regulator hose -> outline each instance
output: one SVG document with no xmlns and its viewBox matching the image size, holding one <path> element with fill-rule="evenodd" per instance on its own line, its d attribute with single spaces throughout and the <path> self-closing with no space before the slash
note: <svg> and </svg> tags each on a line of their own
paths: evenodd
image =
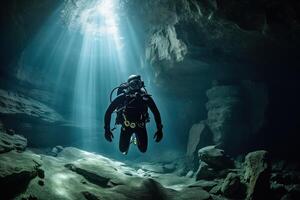
<svg viewBox="0 0 300 200">
<path fill-rule="evenodd" d="M 120 88 L 122 86 L 117 86 L 119 87 L 116 87 L 111 91 L 110 96 L 110 104 L 112 101 L 112 96 L 115 90 Z"/>
</svg>

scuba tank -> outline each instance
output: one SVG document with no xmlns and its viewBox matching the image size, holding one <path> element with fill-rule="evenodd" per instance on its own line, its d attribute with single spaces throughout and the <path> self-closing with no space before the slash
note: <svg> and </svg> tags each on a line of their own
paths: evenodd
<svg viewBox="0 0 300 200">
<path fill-rule="evenodd" d="M 121 85 L 114 88 L 112 90 L 110 94 L 110 103 L 112 102 L 112 98 L 113 94 L 115 91 L 116 89 L 117 91 L 117 96 L 122 95 L 120 94 L 126 93 L 126 89 L 128 86 L 128 84 L 126 83 L 122 83 Z"/>
<path fill-rule="evenodd" d="M 113 101 L 112 98 L 115 91 L 117 90 L 117 97 L 121 95 L 133 95 L 129 93 L 131 92 L 130 87 L 129 81 L 127 82 L 121 83 L 120 85 L 112 89 L 112 90 L 110 94 L 110 103 Z M 134 99 L 132 101 L 126 102 L 122 105 L 118 106 L 114 112 L 117 114 L 115 122 L 115 125 L 119 124 L 123 124 L 122 123 L 124 119 L 122 113 L 123 115 L 123 110 L 125 109 L 127 105 L 131 103 Z M 144 85 L 144 82 L 140 80 L 140 76 L 135 76 L 138 77 L 141 83 L 140 86 L 139 93 L 135 94 L 137 93 L 133 94 L 136 96 L 143 94 L 144 95 L 148 95 L 148 93 Z M 146 113 L 146 122 L 149 122 L 149 115 L 150 114 Z M 113 130 L 115 129 L 114 127 Z"/>
<path fill-rule="evenodd" d="M 111 93 L 110 94 L 110 104 L 112 101 L 112 97 L 114 92 L 117 90 L 117 96 L 122 95 L 120 94 L 125 94 L 125 95 L 129 93 L 130 92 L 129 87 L 129 83 L 125 82 L 125 83 L 120 84 L 120 86 L 118 86 L 112 89 Z M 142 85 L 141 84 L 141 89 L 144 94 L 148 94 L 148 93 L 146 89 L 143 81 L 141 81 Z"/>
</svg>

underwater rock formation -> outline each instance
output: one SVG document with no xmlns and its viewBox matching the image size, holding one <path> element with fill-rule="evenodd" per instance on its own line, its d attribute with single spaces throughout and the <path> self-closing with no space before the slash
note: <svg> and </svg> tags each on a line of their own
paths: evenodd
<svg viewBox="0 0 300 200">
<path fill-rule="evenodd" d="M 245 157 L 245 161 L 235 160 L 235 165 L 225 170 L 218 170 L 210 165 L 200 160 L 200 166 L 195 176 L 196 182 L 189 186 L 192 187 L 200 187 L 209 192 L 215 199 L 218 194 L 220 199 L 276 199 L 287 198 L 296 199 L 300 197 L 298 188 L 300 182 L 298 171 L 299 173 L 299 165 L 294 165 L 294 171 L 283 170 L 282 162 L 271 164 L 267 151 L 260 150 L 258 151 L 250 152 Z M 282 177 L 290 177 L 292 173 L 294 178 L 285 179 Z"/>
<path fill-rule="evenodd" d="M 25 150 L 26 146 L 27 146 L 27 139 L 19 135 L 15 134 L 14 133 L 9 131 L 3 130 L 0 129 L 0 153 L 8 152 L 9 151 L 14 150 L 18 150 L 20 151 Z"/>
<path fill-rule="evenodd" d="M 249 139 L 259 137 L 258 133 L 262 126 L 265 118 L 265 111 L 267 106 L 268 98 L 266 89 L 263 84 L 250 81 L 234 82 L 225 83 L 220 81 L 215 81 L 213 86 L 206 93 L 209 101 L 206 103 L 207 115 L 207 119 L 202 121 L 198 124 L 194 124 L 191 128 L 189 134 L 189 139 L 187 147 L 187 155 L 192 155 L 192 152 L 198 151 L 201 147 L 213 144 L 220 145 L 220 147 L 230 154 L 239 154 L 246 151 Z"/>
<path fill-rule="evenodd" d="M 229 144 L 234 146 L 240 143 L 242 138 L 246 139 L 249 134 L 245 131 L 248 131 L 247 126 L 247 119 L 245 113 L 245 105 L 242 98 L 242 88 L 238 86 L 231 85 L 227 86 L 228 85 L 222 86 L 223 85 L 213 87 L 207 91 L 208 100 L 209 100 L 206 106 L 208 113 L 207 123 L 211 130 L 213 134 L 213 139 L 215 144 L 224 143 L 227 149 Z M 240 145 L 237 149 L 241 149 Z"/>
<path fill-rule="evenodd" d="M 167 0 L 149 0 L 141 2 L 136 0 L 127 1 L 130 19 L 135 24 L 139 25 L 146 32 L 143 41 L 146 42 L 145 47 L 146 56 L 149 62 L 157 61 L 155 65 L 150 65 L 156 70 L 158 82 L 165 82 L 164 87 L 176 85 L 176 80 L 183 79 L 181 82 L 188 82 L 193 80 L 197 83 L 202 83 L 209 82 L 214 79 L 230 79 L 233 77 L 238 77 L 244 79 L 254 79 L 258 77 L 258 73 L 264 69 L 266 64 L 281 62 L 280 58 L 273 55 L 285 56 L 283 48 L 288 52 L 293 53 L 292 49 L 299 49 L 299 37 L 295 37 L 299 32 L 299 19 L 296 14 L 299 9 L 299 5 L 293 1 L 239 1 L 233 0 L 226 2 L 211 0 L 199 1 L 181 0 L 177 1 Z M 183 78 L 181 75 L 186 72 L 187 68 L 194 72 Z M 153 41 L 167 41 L 161 43 L 169 45 L 154 45 Z M 178 83 L 179 89 L 183 93 L 183 88 Z M 180 41 L 171 45 L 172 41 Z M 283 69 L 279 65 L 275 67 Z M 192 90 L 197 86 L 189 88 Z M 170 38 L 170 42 L 166 39 Z"/>
<path fill-rule="evenodd" d="M 269 196 L 269 192 L 270 186 L 269 187 L 270 171 L 270 159 L 267 151 L 257 151 L 255 152 L 249 153 L 245 158 L 245 175 L 244 177 L 248 185 L 247 195 L 247 199 L 261 199 L 265 197 L 265 196 Z"/>
<path fill-rule="evenodd" d="M 264 114 L 267 104 L 267 93 L 263 84 L 256 83 L 248 81 L 245 81 L 240 83 L 224 85 L 217 85 L 208 90 L 207 93 L 208 101 L 206 105 L 208 112 L 208 116 L 206 121 L 213 135 L 213 140 L 215 144 L 220 144 L 222 148 L 231 154 L 239 154 L 246 150 L 247 146 L 247 142 L 257 136 L 257 134 L 261 127 L 264 121 Z"/>
<path fill-rule="evenodd" d="M 0 195 L 0 199 L 100 199 L 134 199 L 138 200 L 143 199 L 183 200 L 194 199 L 202 200 L 215 199 L 263 199 L 259 195 L 264 194 L 264 199 L 291 199 L 296 200 L 299 196 L 299 179 L 288 179 L 291 168 L 294 168 L 293 175 L 299 174 L 300 168 L 295 165 L 283 165 L 282 162 L 277 162 L 271 167 L 266 151 L 258 151 L 249 153 L 245 158 L 245 162 L 237 160 L 234 166 L 230 157 L 225 156 L 224 151 L 212 146 L 202 148 L 199 152 L 199 157 L 212 175 L 208 180 L 203 180 L 209 177 L 200 177 L 198 173 L 193 177 L 179 176 L 176 172 L 180 166 L 175 161 L 164 163 L 134 163 L 126 164 L 101 155 L 85 151 L 72 147 L 65 148 L 58 146 L 55 154 L 38 154 L 29 149 L 25 150 L 11 149 L 7 152 L 0 152 L 0 182 L 2 189 Z M 268 189 L 272 189 L 273 193 L 267 193 Z M 272 172 L 272 179 L 268 178 Z M 16 137 L 11 139 L 18 141 Z"/>
<path fill-rule="evenodd" d="M 189 136 L 188 141 L 186 155 L 187 157 L 191 157 L 190 159 L 196 164 L 194 165 L 198 165 L 198 150 L 203 147 L 208 145 L 213 144 L 212 138 L 212 134 L 208 126 L 205 122 L 206 121 L 201 121 L 201 122 L 192 126 L 189 132 Z"/>
<path fill-rule="evenodd" d="M 0 38 L 0 42 L 2 46 L 1 51 L 1 61 L 3 65 L 0 66 L 0 72 L 13 75 L 15 72 L 16 66 L 12 65 L 12 63 L 16 63 L 16 58 L 20 55 L 27 44 L 36 33 L 38 29 L 43 23 L 47 18 L 51 12 L 55 9 L 59 2 L 60 1 L 54 0 L 28 1 L 26 3 L 15 0 L 5 1 L 3 5 L 0 9 L 1 24 L 2 30 L 2 37 Z M 9 65 L 9 69 L 5 68 Z"/>
<path fill-rule="evenodd" d="M 152 173 L 142 170 L 136 170 L 126 164 L 98 155 L 70 147 L 66 148 L 55 157 L 44 155 L 38 155 L 28 150 L 24 152 L 20 153 L 13 151 L 6 153 L 0 154 L 1 160 L 0 175 L 0 182 L 5 183 L 9 192 L 0 194 L 1 198 L 13 197 L 16 199 L 30 198 L 45 199 L 145 199 L 203 199 L 209 199 L 210 195 L 205 191 L 198 188 L 190 188 L 183 186 L 191 183 L 193 179 L 189 179 L 184 183 L 184 179 L 170 174 Z M 19 180 L 20 187 L 11 187 Z M 178 188 L 182 188 L 182 193 L 170 188 Z M 10 182 L 5 181 L 10 180 Z"/>
<path fill-rule="evenodd" d="M 244 192 L 242 188 L 243 186 L 241 182 L 240 178 L 237 174 L 233 173 L 228 173 L 228 174 L 225 179 L 221 187 L 221 191 L 224 195 L 225 196 L 231 198 L 243 198 L 243 192 Z"/>
<path fill-rule="evenodd" d="M 37 176 L 38 172 L 38 168 L 40 165 L 40 156 L 36 155 L 29 152 L 19 152 L 13 149 L 12 151 L 0 154 L 0 180 L 1 190 L 0 199 L 10 199 L 19 193 L 24 192 L 30 183 L 31 180 Z"/>
<path fill-rule="evenodd" d="M 177 39 L 175 28 L 174 26 L 168 26 L 163 29 L 159 29 L 158 31 L 152 31 L 154 32 L 149 39 L 148 47 L 146 49 L 146 58 L 149 59 L 152 64 L 159 64 L 160 61 L 164 60 L 164 62 L 171 62 L 166 66 L 171 67 L 172 67 L 172 63 L 174 59 L 175 62 L 179 62 L 183 60 L 185 55 L 187 52 L 186 46 L 182 41 Z"/>
<path fill-rule="evenodd" d="M 232 159 L 226 155 L 225 156 L 224 150 L 219 149 L 214 146 L 208 146 L 203 148 L 198 151 L 199 163 L 199 167 L 197 172 L 196 173 L 196 180 L 205 179 L 209 180 L 214 179 L 218 177 L 222 177 L 227 175 L 228 169 L 233 168 L 235 167 Z"/>
<path fill-rule="evenodd" d="M 85 35 L 70 35 L 65 26 L 53 28 L 47 17 L 59 24 L 59 14 L 79 22 L 78 9 L 83 10 L 97 0 L 31 0 L 25 1 L 11 0 L 0 6 L 1 23 L 0 104 L 0 199 L 94 199 L 164 199 L 215 199 L 253 199 L 300 200 L 300 164 L 279 160 L 274 162 L 272 151 L 280 152 L 283 157 L 298 160 L 299 140 L 298 136 L 299 80 L 298 73 L 300 41 L 300 3 L 294 0 L 227 0 L 129 0 L 123 1 L 129 13 L 119 13 L 127 23 L 121 24 L 120 31 L 128 32 L 121 40 L 135 46 L 132 57 L 126 57 L 134 67 L 116 70 L 111 74 L 104 68 L 98 68 L 98 49 L 89 51 L 90 44 L 95 44 Z M 97 136 L 86 134 L 79 138 L 77 134 L 82 128 L 66 120 L 78 106 L 71 103 L 78 65 L 90 65 L 103 73 L 104 78 L 111 78 L 106 86 L 101 84 L 98 77 L 94 79 L 87 76 L 88 82 L 106 89 L 133 68 L 146 75 L 145 80 L 159 95 L 159 101 L 167 105 L 162 109 L 165 135 L 162 146 L 175 149 L 186 148 L 186 156 L 175 158 L 169 155 L 169 161 L 162 160 L 164 152 L 159 152 L 152 161 L 137 163 L 125 163 L 97 154 L 66 146 L 74 146 L 81 142 L 87 144 L 84 148 L 90 148 L 89 143 L 102 137 L 97 123 L 92 131 L 97 132 Z M 85 93 L 80 97 L 93 99 L 98 121 L 102 108 L 108 100 L 97 90 L 97 95 Z M 41 25 L 45 25 L 47 34 L 37 34 L 42 40 L 32 47 L 33 61 L 27 67 L 25 48 L 33 41 Z M 61 2 L 73 5 L 60 13 L 56 8 Z M 59 73 L 61 82 L 56 83 L 53 73 L 44 73 L 52 70 Z M 62 54 L 65 39 L 72 41 L 67 45 L 70 52 Z M 91 52 L 95 53 L 97 62 L 87 61 Z M 52 152 L 45 152 L 44 147 L 52 148 Z M 272 143 L 279 143 L 277 151 Z M 45 50 L 42 54 L 35 46 Z M 27 88 L 17 89 L 17 84 Z M 83 106 L 81 110 L 91 112 Z M 52 14 L 57 16 L 54 21 Z M 60 105 L 54 105 L 55 100 Z"/>
<path fill-rule="evenodd" d="M 229 156 L 225 155 L 225 154 L 224 150 L 222 150 L 215 147 L 217 146 L 206 146 L 208 147 L 201 148 L 198 152 L 199 160 L 200 160 L 206 163 L 210 166 L 216 169 L 221 169 L 232 168 L 234 167 L 234 163 L 232 159 Z"/>
<path fill-rule="evenodd" d="M 268 104 L 272 113 L 278 110 L 278 114 L 262 115 L 257 112 L 257 116 L 246 117 L 242 116 L 243 123 L 251 123 L 230 128 L 220 124 L 222 119 L 217 120 L 217 115 L 230 115 L 231 111 L 211 110 L 212 120 L 219 121 L 210 126 L 220 126 L 224 133 L 230 130 L 229 140 L 236 138 L 235 144 L 228 146 L 234 154 L 240 148 L 248 147 L 240 144 L 241 140 L 247 140 L 248 136 L 257 133 L 262 126 L 261 122 L 266 121 L 258 118 L 264 117 L 269 119 L 268 130 L 267 137 L 272 137 L 277 128 L 273 129 L 274 123 L 278 124 L 285 119 L 281 116 L 290 114 L 284 109 L 278 109 L 282 104 L 290 105 L 289 111 L 298 108 L 292 113 L 295 117 L 299 111 L 298 103 L 299 99 L 293 92 L 299 85 L 298 81 L 299 73 L 296 69 L 299 64 L 298 55 L 300 45 L 299 32 L 300 19 L 298 15 L 300 8 L 299 3 L 295 1 L 276 0 L 264 1 L 257 0 L 253 1 L 249 0 L 242 1 L 234 0 L 227 1 L 207 0 L 202 1 L 180 0 L 176 1 L 168 0 L 147 0 L 142 2 L 135 0 L 128 1 L 130 21 L 137 27 L 144 31 L 144 35 L 139 35 L 147 56 L 145 56 L 156 76 L 153 82 L 157 84 L 162 94 L 168 97 L 172 95 L 185 101 L 193 101 L 194 111 L 190 111 L 195 117 L 204 110 L 198 109 L 197 105 L 203 105 L 206 101 L 204 94 L 210 87 L 210 83 L 214 80 L 247 80 L 258 81 L 274 92 L 269 99 L 272 103 Z M 161 45 L 153 45 L 153 41 L 164 41 L 172 36 L 172 41 L 180 41 L 181 45 Z M 258 96 L 257 108 L 253 107 L 257 111 L 266 110 L 267 105 L 263 103 L 265 97 Z M 277 149 L 281 147 L 281 134 L 285 129 L 285 125 L 277 125 L 282 130 L 275 134 L 278 140 Z M 217 127 L 212 128 L 217 141 L 221 135 L 225 137 Z M 184 45 L 186 53 L 180 55 L 181 60 L 171 56 L 176 52 L 181 52 Z M 248 100 L 235 99 L 242 103 L 241 107 L 249 108 Z M 188 119 L 189 127 L 204 119 L 201 115 L 196 122 Z M 295 121 L 291 131 L 296 132 L 297 122 Z M 260 83 L 251 89 L 262 89 Z M 172 26 L 172 34 L 164 31 Z M 289 137 L 299 141 L 292 132 Z M 223 109 L 230 105 L 224 102 Z M 269 147 L 276 145 L 270 142 Z M 300 146 L 296 141 L 294 146 Z M 284 143 L 288 147 L 288 142 Z"/>
<path fill-rule="evenodd" d="M 45 104 L 32 98 L 20 93 L 12 91 L 7 91 L 0 88 L 0 120 L 2 121 L 2 125 L 4 129 L 14 132 L 20 133 L 25 136 L 28 140 L 29 145 L 32 147 L 52 147 L 58 144 L 63 145 L 70 144 L 71 135 L 74 136 L 76 130 L 79 130 L 79 128 L 65 120 L 59 113 Z M 64 133 L 63 135 L 60 133 Z"/>
<path fill-rule="evenodd" d="M 0 110 L 1 118 L 12 116 L 16 117 L 16 119 L 19 115 L 21 119 L 23 115 L 24 116 L 25 116 L 38 119 L 45 122 L 52 123 L 63 120 L 63 117 L 51 108 L 40 102 L 31 98 L 11 91 L 7 91 L 0 89 Z M 8 124 L 8 121 L 3 123 Z M 4 121 L 3 119 L 1 120 Z"/>
</svg>

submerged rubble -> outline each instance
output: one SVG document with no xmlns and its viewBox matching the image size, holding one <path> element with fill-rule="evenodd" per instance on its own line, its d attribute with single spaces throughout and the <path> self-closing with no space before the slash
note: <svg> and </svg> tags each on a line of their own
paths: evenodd
<svg viewBox="0 0 300 200">
<path fill-rule="evenodd" d="M 38 154 L 29 149 L 25 149 L 25 142 L 23 148 L 8 148 L 0 153 L 0 183 L 4 188 L 0 195 L 0 199 L 127 199 L 162 199 L 167 200 L 197 199 L 201 200 L 210 199 L 266 199 L 299 199 L 299 168 L 294 165 L 294 172 L 282 170 L 291 167 L 280 162 L 271 165 L 268 153 L 262 150 L 247 154 L 244 162 L 238 163 L 226 155 L 224 151 L 214 146 L 208 146 L 199 150 L 199 159 L 200 165 L 198 171 L 189 176 L 180 175 L 176 172 L 185 166 L 177 164 L 183 160 L 179 159 L 166 163 L 160 162 L 127 164 L 104 156 L 71 147 L 64 148 L 60 146 L 54 147 L 55 154 L 52 152 L 48 154 Z M 1 137 L 3 142 L 5 137 L 15 142 L 27 140 L 17 134 L 11 135 L 3 131 Z M 1 143 L 0 147 L 6 146 Z"/>
</svg>

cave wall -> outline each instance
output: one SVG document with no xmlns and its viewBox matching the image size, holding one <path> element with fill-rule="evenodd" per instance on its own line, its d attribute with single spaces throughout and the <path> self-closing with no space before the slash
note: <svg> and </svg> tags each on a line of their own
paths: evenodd
<svg viewBox="0 0 300 200">
<path fill-rule="evenodd" d="M 180 104 L 177 109 L 182 123 L 182 130 L 179 138 L 186 142 L 189 130 L 192 125 L 206 119 L 208 114 L 205 105 L 208 100 L 205 92 L 212 86 L 212 82 L 217 81 L 221 83 L 249 80 L 255 83 L 265 85 L 268 95 L 268 103 L 266 109 L 264 122 L 258 131 L 259 137 L 253 138 L 252 143 L 263 147 L 267 146 L 271 149 L 286 148 L 291 140 L 295 149 L 299 145 L 297 122 L 299 110 L 297 90 L 299 91 L 299 74 L 297 69 L 300 43 L 299 34 L 300 29 L 299 22 L 300 4 L 295 0 L 247 0 L 243 1 L 233 0 L 228 1 L 212 0 L 143 0 L 129 0 L 123 1 L 127 16 L 137 33 L 137 39 L 141 44 L 142 56 L 145 60 L 142 66 L 148 66 L 154 73 L 154 78 L 151 83 L 155 84 L 163 99 L 179 100 Z M 1 11 L 1 77 L 5 79 L 12 78 L 11 82 L 1 80 L 1 86 L 10 86 L 19 84 L 18 80 L 14 80 L 16 63 L 23 49 L 30 41 L 50 14 L 61 1 L 40 0 L 21 1 L 13 0 L 4 2 Z M 42 95 L 46 103 L 52 94 Z M 30 95 L 36 97 L 42 92 L 38 92 Z M 285 135 L 283 142 L 281 139 L 283 131 Z M 32 89 L 32 84 L 25 87 Z M 279 153 L 284 154 L 279 150 L 275 150 Z"/>
<path fill-rule="evenodd" d="M 148 60 L 157 73 L 157 82 L 160 77 L 165 81 L 171 81 L 176 78 L 185 76 L 190 82 L 195 79 L 203 81 L 203 77 L 198 76 L 202 74 L 211 79 L 260 79 L 265 80 L 269 67 L 273 67 L 273 71 L 277 69 L 278 63 L 282 63 L 285 59 L 289 61 L 295 61 L 299 44 L 299 11 L 299 3 L 295 1 L 233 1 L 224 2 L 215 0 L 196 1 L 190 0 L 169 1 L 171 0 L 145 1 L 141 2 L 132 0 L 129 6 L 132 9 L 130 15 L 132 21 L 138 20 L 146 32 L 145 37 L 145 51 Z M 184 71 L 193 71 L 195 78 L 188 74 L 180 74 Z M 164 78 L 166 73 L 169 77 L 169 79 Z M 271 75 L 275 75 L 272 71 Z"/>
<path fill-rule="evenodd" d="M 34 37 L 35 33 L 39 30 L 39 28 L 45 21 L 50 14 L 56 7 L 60 1 L 58 0 L 33 0 L 27 1 L 9 0 L 5 0 L 1 2 L 0 13 L 0 19 L 1 35 L 0 39 L 1 49 L 0 53 L 1 57 L 1 62 L 0 71 L 2 76 L 13 76 L 15 72 L 15 67 L 21 53 L 30 40 Z"/>
<path fill-rule="evenodd" d="M 207 0 L 200 1 L 194 0 L 182 0 L 174 1 L 168 0 L 146 1 L 141 2 L 132 0 L 129 3 L 130 18 L 145 30 L 144 39 L 145 54 L 150 67 L 155 71 L 155 82 L 161 90 L 164 95 L 169 96 L 175 95 L 184 102 L 195 102 L 190 106 L 196 108 L 190 112 L 187 122 L 191 128 L 193 123 L 198 123 L 209 115 L 204 106 L 207 101 L 205 94 L 213 82 L 237 82 L 245 80 L 249 80 L 258 85 L 264 85 L 268 101 L 265 106 L 260 107 L 263 118 L 260 123 L 259 128 L 251 131 L 255 136 L 248 140 L 248 144 L 253 148 L 267 148 L 283 156 L 288 153 L 292 158 L 299 143 L 299 138 L 296 134 L 297 130 L 297 117 L 299 110 L 299 95 L 295 91 L 299 90 L 299 73 L 297 69 L 300 45 L 299 28 L 299 14 L 300 6 L 299 2 L 291 0 L 287 1 L 275 0 L 264 1 L 260 0 L 250 1 L 243 1 L 233 0 L 229 1 Z M 293 150 L 289 150 L 289 139 L 293 141 Z M 252 114 L 244 114 L 243 118 L 250 119 Z M 241 129 L 236 120 L 237 127 L 230 128 Z M 241 130 L 237 136 L 241 138 Z M 280 140 L 284 135 L 284 140 Z"/>
</svg>

